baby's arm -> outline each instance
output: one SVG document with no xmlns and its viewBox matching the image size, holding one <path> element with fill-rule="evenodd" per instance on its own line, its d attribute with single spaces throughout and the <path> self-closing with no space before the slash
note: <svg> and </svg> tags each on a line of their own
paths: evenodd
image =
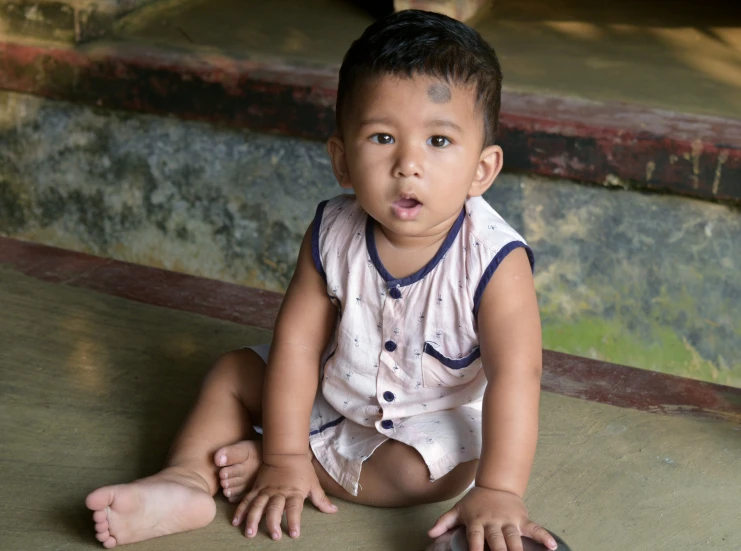
<svg viewBox="0 0 741 551">
<path fill-rule="evenodd" d="M 531 470 L 537 442 L 542 350 L 540 318 L 530 265 L 525 250 L 520 248 L 511 252 L 500 265 L 485 290 L 479 307 L 478 322 L 482 361 L 488 382 L 483 401 L 482 430 L 482 450 L 474 488 L 450 511 L 441 517 L 430 532 L 430 536 L 436 537 L 457 524 L 465 523 L 471 551 L 482 551 L 485 539 L 493 550 L 522 551 L 521 535 L 535 539 L 553 549 L 556 543 L 547 531 L 529 520 L 522 500 Z"/>
<path fill-rule="evenodd" d="M 309 451 L 309 424 L 312 405 L 318 388 L 321 356 L 334 328 L 336 317 L 336 309 L 327 296 L 325 284 L 313 263 L 311 245 L 312 228 L 310 226 L 302 242 L 295 271 L 279 311 L 266 372 L 263 390 L 263 463 L 254 486 L 240 505 L 235 515 L 235 523 L 240 524 L 246 512 L 245 535 L 254 536 L 261 517 L 265 513 L 268 530 L 274 539 L 278 539 L 281 533 L 280 520 L 285 509 L 289 533 L 293 537 L 297 537 L 300 529 L 300 517 L 304 499 L 309 496 L 313 503 L 323 511 L 332 513 L 335 509 L 322 490 L 313 468 Z"/>
<path fill-rule="evenodd" d="M 512 252 L 499 267 L 484 293 L 479 310 L 478 324 L 483 365 L 488 382 L 484 397 L 482 421 L 482 451 L 476 478 L 476 486 L 509 492 L 523 498 L 533 462 L 537 442 L 542 354 L 541 325 L 531 269 L 525 250 L 520 248 Z"/>
</svg>

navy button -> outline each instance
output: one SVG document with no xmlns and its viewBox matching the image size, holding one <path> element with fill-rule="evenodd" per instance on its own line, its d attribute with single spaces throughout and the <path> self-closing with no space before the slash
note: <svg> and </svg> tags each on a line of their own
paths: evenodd
<svg viewBox="0 0 741 551">
<path fill-rule="evenodd" d="M 390 391 L 386 391 L 385 393 L 384 391 L 383 397 L 386 401 L 391 402 L 395 399 L 395 395 L 391 392 Z"/>
<path fill-rule="evenodd" d="M 392 298 L 397 299 L 401 298 L 401 292 L 399 289 L 395 287 L 396 288 L 392 288 L 389 293 Z"/>
<path fill-rule="evenodd" d="M 383 420 L 381 423 L 382 428 L 388 430 L 394 427 L 393 421 L 389 420 Z"/>
<path fill-rule="evenodd" d="M 396 343 L 390 340 L 386 342 L 384 346 L 387 351 L 391 352 L 395 351 L 397 347 Z"/>
</svg>

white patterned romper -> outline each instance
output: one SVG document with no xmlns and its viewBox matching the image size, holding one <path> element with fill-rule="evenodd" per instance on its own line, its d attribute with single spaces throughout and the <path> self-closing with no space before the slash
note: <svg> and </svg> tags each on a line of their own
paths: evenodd
<svg viewBox="0 0 741 551">
<path fill-rule="evenodd" d="M 362 464 L 382 443 L 392 438 L 415 448 L 428 466 L 431 480 L 440 478 L 461 463 L 479 458 L 481 449 L 481 402 L 486 383 L 480 356 L 476 317 L 481 296 L 498 265 L 513 249 L 524 247 L 533 266 L 533 254 L 522 238 L 481 198 L 469 198 L 436 256 L 416 274 L 395 280 L 382 265 L 376 249 L 373 227 L 376 222 L 359 207 L 354 195 L 341 195 L 318 205 L 313 228 L 312 253 L 316 268 L 326 282 L 329 297 L 339 310 L 335 334 L 325 353 L 321 385 L 311 414 L 310 445 L 321 466 L 347 491 L 356 496 Z"/>
</svg>

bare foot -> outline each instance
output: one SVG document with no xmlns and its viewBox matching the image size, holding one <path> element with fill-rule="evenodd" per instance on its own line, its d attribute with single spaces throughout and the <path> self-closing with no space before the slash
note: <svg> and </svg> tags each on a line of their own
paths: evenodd
<svg viewBox="0 0 741 551">
<path fill-rule="evenodd" d="M 107 548 L 203 527 L 212 521 L 216 512 L 216 507 L 205 480 L 192 471 L 171 467 L 152 476 L 127 484 L 100 487 L 86 497 L 86 506 L 93 511 L 93 519 L 95 523 L 96 538 Z"/>
<path fill-rule="evenodd" d="M 246 440 L 221 448 L 214 454 L 214 463 L 219 469 L 219 479 L 224 495 L 231 504 L 235 502 L 252 487 L 262 460 L 262 441 Z"/>
</svg>

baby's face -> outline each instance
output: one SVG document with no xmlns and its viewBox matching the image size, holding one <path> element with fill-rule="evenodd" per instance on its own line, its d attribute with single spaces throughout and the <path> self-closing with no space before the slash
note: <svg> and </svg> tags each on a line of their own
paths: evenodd
<svg viewBox="0 0 741 551">
<path fill-rule="evenodd" d="M 385 76 L 360 84 L 353 94 L 352 106 L 344 120 L 342 140 L 347 168 L 347 179 L 339 181 L 343 187 L 352 187 L 362 207 L 388 231 L 405 236 L 429 236 L 447 231 L 460 213 L 480 166 L 484 136 L 483 118 L 476 107 L 473 89 L 452 85 L 434 78 L 422 76 L 407 78 Z"/>
</svg>

